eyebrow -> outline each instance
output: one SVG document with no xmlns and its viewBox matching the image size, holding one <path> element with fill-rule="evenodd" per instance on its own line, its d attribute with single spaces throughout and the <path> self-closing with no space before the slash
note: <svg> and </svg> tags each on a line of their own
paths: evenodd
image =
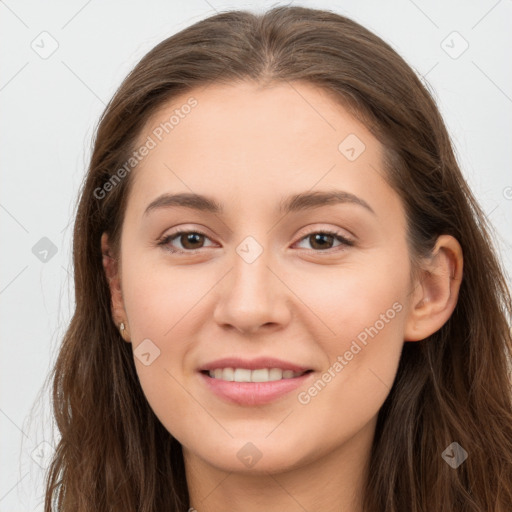
<svg viewBox="0 0 512 512">
<path fill-rule="evenodd" d="M 278 210 L 280 214 L 284 214 L 317 208 L 328 205 L 339 204 L 355 204 L 363 207 L 375 215 L 375 212 L 367 202 L 355 195 L 346 191 L 336 190 L 329 191 L 320 191 L 299 193 L 285 198 L 280 201 Z M 222 205 L 210 197 L 193 193 L 186 193 L 172 194 L 166 193 L 159 196 L 148 205 L 143 214 L 148 215 L 151 211 L 163 208 L 179 207 L 183 207 L 216 214 L 222 214 L 224 210 Z"/>
</svg>

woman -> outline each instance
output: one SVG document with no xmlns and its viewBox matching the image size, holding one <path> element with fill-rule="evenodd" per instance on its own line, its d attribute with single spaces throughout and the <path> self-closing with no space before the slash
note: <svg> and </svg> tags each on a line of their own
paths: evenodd
<svg viewBox="0 0 512 512">
<path fill-rule="evenodd" d="M 81 193 L 74 233 L 76 309 L 54 368 L 54 413 L 62 437 L 48 474 L 45 510 L 141 510 L 256 511 L 343 510 L 349 512 L 508 511 L 512 505 L 512 436 L 510 296 L 490 238 L 486 220 L 459 170 L 444 123 L 432 98 L 410 67 L 383 41 L 358 24 L 332 12 L 296 7 L 278 7 L 260 16 L 238 11 L 222 13 L 197 23 L 155 46 L 126 78 L 101 117 L 90 165 Z"/>
</svg>

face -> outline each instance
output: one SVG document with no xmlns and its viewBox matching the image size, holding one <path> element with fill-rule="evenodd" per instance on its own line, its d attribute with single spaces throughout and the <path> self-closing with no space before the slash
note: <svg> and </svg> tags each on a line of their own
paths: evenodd
<svg viewBox="0 0 512 512">
<path fill-rule="evenodd" d="M 144 394 L 159 420 L 184 447 L 185 453 L 226 471 L 275 471 L 296 467 L 347 447 L 364 432 L 373 434 L 376 417 L 393 383 L 403 343 L 411 288 L 405 214 L 399 197 L 383 178 L 383 148 L 367 129 L 323 91 L 310 84 L 281 84 L 261 89 L 246 82 L 234 85 L 212 85 L 174 99 L 151 118 L 138 140 L 149 149 L 132 172 L 133 185 L 127 205 L 121 238 L 120 269 L 123 313 L 129 329 L 136 368 Z M 209 200 L 181 202 L 163 195 L 196 194 Z M 321 194 L 334 194 L 329 200 Z"/>
</svg>

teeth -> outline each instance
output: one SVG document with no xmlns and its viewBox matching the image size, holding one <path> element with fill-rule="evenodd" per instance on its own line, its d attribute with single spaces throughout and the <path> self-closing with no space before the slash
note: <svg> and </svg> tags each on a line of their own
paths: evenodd
<svg viewBox="0 0 512 512">
<path fill-rule="evenodd" d="M 258 369 L 251 372 L 250 371 L 251 377 L 250 375 L 252 383 L 253 382 L 267 382 L 270 380 L 269 375 L 269 370 L 267 369 Z"/>
<path fill-rule="evenodd" d="M 234 381 L 237 382 L 251 382 L 251 371 L 246 369 L 238 369 L 238 368 L 234 370 Z"/>
<path fill-rule="evenodd" d="M 242 368 L 218 368 L 209 371 L 209 376 L 213 378 L 227 381 L 244 382 L 266 382 L 277 381 L 283 379 L 288 379 L 301 376 L 304 372 L 295 372 L 291 370 L 284 370 L 277 368 L 266 369 L 268 368 L 251 370 Z"/>
<path fill-rule="evenodd" d="M 269 380 L 280 380 L 283 376 L 283 372 L 281 369 L 277 368 L 273 368 L 269 370 Z"/>
</svg>

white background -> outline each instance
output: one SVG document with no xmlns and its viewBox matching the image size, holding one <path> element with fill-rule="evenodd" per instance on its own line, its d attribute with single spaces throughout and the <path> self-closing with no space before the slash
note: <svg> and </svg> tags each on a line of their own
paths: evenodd
<svg viewBox="0 0 512 512">
<path fill-rule="evenodd" d="M 279 2 L 252 2 L 211 0 L 126 2 L 93 0 L 49 1 L 45 2 L 0 0 L 0 110 L 1 114 L 0 155 L 1 168 L 0 209 L 1 248 L 0 281 L 1 318 L 0 379 L 0 512 L 42 511 L 42 467 L 56 441 L 49 426 L 50 409 L 46 391 L 39 395 L 73 310 L 73 284 L 69 269 L 73 213 L 77 192 L 88 163 L 92 136 L 98 119 L 106 103 L 134 64 L 158 42 L 199 20 L 221 11 L 237 8 L 260 12 Z M 462 170 L 498 234 L 498 250 L 510 276 L 512 231 L 510 225 L 512 206 L 511 143 L 512 127 L 512 69 L 509 58 L 512 42 L 512 0 L 428 1 L 419 0 L 361 1 L 293 1 L 288 4 L 328 9 L 353 18 L 389 42 L 432 87 L 451 134 Z M 42 237 L 48 237 L 56 247 L 56 254 L 43 263 L 31 250 Z M 59 48 L 45 60 L 31 47 L 50 49 L 53 38 Z M 463 49 L 464 39 L 470 47 L 457 58 L 451 58 Z"/>
</svg>

